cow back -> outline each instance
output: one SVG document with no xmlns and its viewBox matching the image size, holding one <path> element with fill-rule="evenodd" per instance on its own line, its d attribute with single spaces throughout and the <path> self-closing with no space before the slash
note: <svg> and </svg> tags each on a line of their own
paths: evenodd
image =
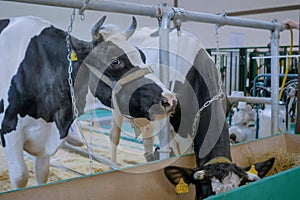
<svg viewBox="0 0 300 200">
<path fill-rule="evenodd" d="M 0 78 L 1 82 L 0 97 L 4 99 L 4 106 L 7 106 L 8 91 L 10 86 L 12 77 L 17 73 L 19 67 L 25 56 L 26 51 L 30 42 L 32 38 L 40 34 L 43 29 L 50 26 L 50 23 L 43 20 L 39 18 L 33 17 L 17 17 L 6 20 L 1 20 L 0 24 L 7 24 L 2 26 L 2 30 L 0 34 L 0 70 L 1 68 Z"/>
</svg>

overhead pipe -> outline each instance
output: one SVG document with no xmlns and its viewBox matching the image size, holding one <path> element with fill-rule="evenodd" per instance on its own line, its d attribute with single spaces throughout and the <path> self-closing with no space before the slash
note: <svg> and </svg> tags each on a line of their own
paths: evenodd
<svg viewBox="0 0 300 200">
<path fill-rule="evenodd" d="M 157 11 L 157 6 L 145 5 L 129 3 L 125 2 L 113 1 L 103 0 L 99 1 L 95 1 L 91 0 L 86 6 L 85 9 L 88 10 L 98 11 L 113 12 L 118 13 L 129 14 L 145 16 L 156 17 L 159 15 L 159 11 Z M 10 0 L 8 1 L 10 2 L 15 2 L 33 4 L 51 6 L 81 9 L 83 6 L 83 0 Z M 7 1 L 9 0 L 5 0 L 0 0 L 1 1 Z"/>
<path fill-rule="evenodd" d="M 184 21 L 194 21 L 206 23 L 210 23 L 222 25 L 227 25 L 251 28 L 270 30 L 274 31 L 276 28 L 279 32 L 285 30 L 285 25 L 277 22 L 269 22 L 258 20 L 247 19 L 243 18 L 226 16 L 226 14 L 222 15 L 211 14 L 192 11 L 188 11 L 183 9 L 178 9 L 181 11 L 178 13 L 176 8 L 171 8 L 173 9 L 174 17 L 182 19 Z M 102 11 L 136 15 L 147 16 L 158 18 L 162 16 L 162 11 L 160 6 L 146 5 L 136 4 L 124 2 L 116 1 L 100 0 L 102 1 L 92 1 L 86 6 L 86 10 Z M 82 0 L 9 0 L 11 2 L 16 2 L 33 4 L 53 6 L 63 7 L 74 8 L 80 9 L 83 5 Z M 8 1 L 8 0 L 0 0 L 1 1 Z"/>
<path fill-rule="evenodd" d="M 265 104 L 271 104 L 271 98 L 265 97 L 251 97 L 249 96 L 243 97 L 229 96 L 227 97 L 230 102 L 244 102 L 258 104 L 264 103 Z"/>
</svg>

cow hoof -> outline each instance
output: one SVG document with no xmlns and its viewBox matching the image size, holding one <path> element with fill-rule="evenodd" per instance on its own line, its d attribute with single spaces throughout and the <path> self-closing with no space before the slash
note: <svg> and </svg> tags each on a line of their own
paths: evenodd
<svg viewBox="0 0 300 200">
<path fill-rule="evenodd" d="M 144 153 L 144 156 L 147 162 L 150 162 L 155 160 L 154 154 L 151 152 L 148 152 Z"/>
<path fill-rule="evenodd" d="M 73 146 L 75 146 L 80 147 L 84 145 L 82 141 L 77 137 L 75 137 L 70 134 L 69 134 L 66 139 L 66 142 Z"/>
</svg>

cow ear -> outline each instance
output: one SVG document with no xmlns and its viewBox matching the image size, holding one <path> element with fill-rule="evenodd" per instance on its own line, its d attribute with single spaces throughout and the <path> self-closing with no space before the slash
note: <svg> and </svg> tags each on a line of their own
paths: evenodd
<svg viewBox="0 0 300 200">
<path fill-rule="evenodd" d="M 83 57 L 92 50 L 92 43 L 79 40 L 73 37 L 72 38 L 71 36 L 70 41 L 72 52 L 76 53 L 76 56 L 80 59 L 82 56 L 80 55 L 84 55 L 83 56 Z"/>
<path fill-rule="evenodd" d="M 257 175 L 261 178 L 262 178 L 269 172 L 273 165 L 275 161 L 275 158 L 273 157 L 269 159 L 264 161 L 260 162 L 254 164 L 255 170 L 256 170 L 258 174 Z M 247 166 L 249 167 L 243 168 L 247 171 L 249 171 L 251 168 L 251 166 Z"/>
<path fill-rule="evenodd" d="M 177 185 L 179 182 L 182 177 L 184 181 L 184 182 L 188 184 L 189 184 L 193 182 L 193 178 L 194 170 L 192 169 L 175 166 L 167 166 L 169 167 L 165 167 L 164 170 L 165 175 L 172 184 Z"/>
</svg>

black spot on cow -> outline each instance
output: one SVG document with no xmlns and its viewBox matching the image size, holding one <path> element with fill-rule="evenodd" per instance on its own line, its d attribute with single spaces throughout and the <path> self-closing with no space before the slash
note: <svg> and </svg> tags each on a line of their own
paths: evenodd
<svg viewBox="0 0 300 200">
<path fill-rule="evenodd" d="M 4 102 L 2 98 L 0 101 L 0 113 L 3 113 L 4 111 Z"/>
<path fill-rule="evenodd" d="M 2 98 L 0 101 L 0 114 L 4 112 L 4 101 Z M 3 136 L 2 131 L 3 130 L 0 130 L 0 134 L 2 146 L 3 144 L 5 146 L 4 134 Z"/>
<path fill-rule="evenodd" d="M 7 20 L 1 20 L 0 23 L 0 35 L 2 31 L 6 28 L 9 23 L 9 19 L 5 19 Z"/>
</svg>

